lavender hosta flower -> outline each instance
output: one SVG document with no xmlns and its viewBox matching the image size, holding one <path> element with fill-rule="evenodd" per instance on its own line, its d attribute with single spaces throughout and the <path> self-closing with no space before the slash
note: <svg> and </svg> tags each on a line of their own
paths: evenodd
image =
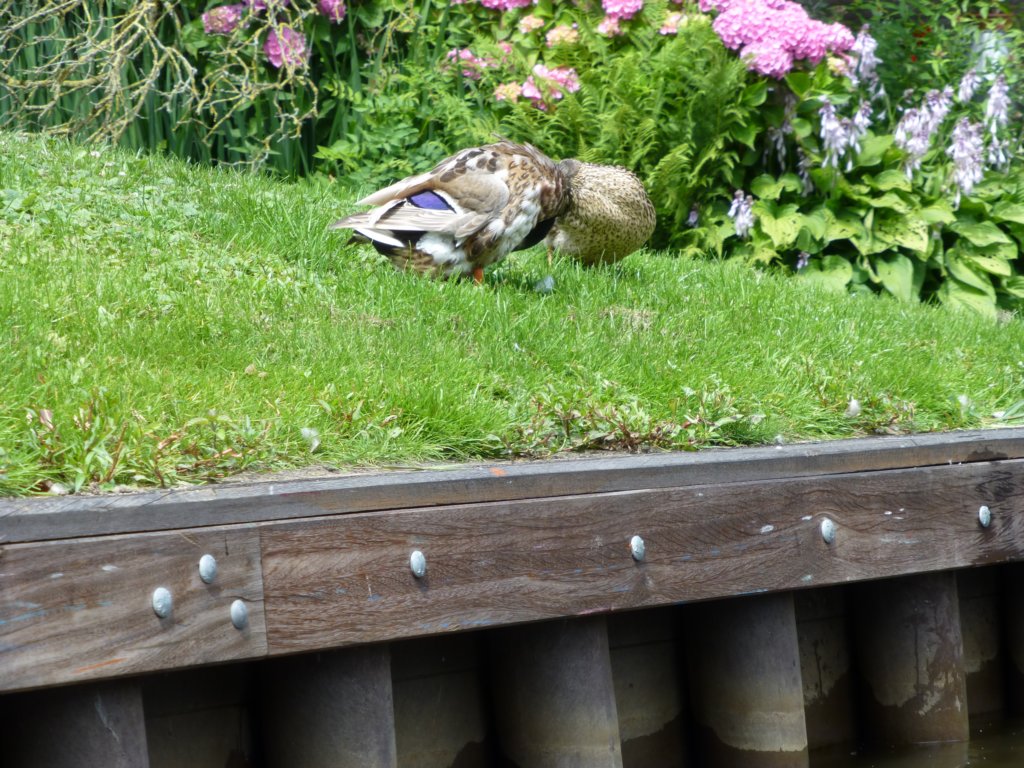
<svg viewBox="0 0 1024 768">
<path fill-rule="evenodd" d="M 846 151 L 849 141 L 848 130 L 843 121 L 837 114 L 834 106 L 829 100 L 824 99 L 823 104 L 819 111 L 821 121 L 820 136 L 825 156 L 823 162 L 823 166 L 839 167 L 840 160 Z"/>
<path fill-rule="evenodd" d="M 566 25 L 559 25 L 553 28 L 547 33 L 545 38 L 547 47 L 551 48 L 557 45 L 572 45 L 579 42 L 579 38 L 578 25 L 574 23 L 572 26 Z"/>
<path fill-rule="evenodd" d="M 970 194 L 976 184 L 982 180 L 984 169 L 983 163 L 984 141 L 984 126 L 980 123 L 972 123 L 966 116 L 958 122 L 953 131 L 950 146 L 946 151 L 954 162 L 953 180 L 957 187 L 954 199 L 954 208 L 959 205 L 961 194 Z"/>
<path fill-rule="evenodd" d="M 869 88 L 879 83 L 877 68 L 881 61 L 876 54 L 878 43 L 869 33 L 869 26 L 865 24 L 856 37 L 850 51 L 855 63 L 849 74 L 851 80 L 856 85 L 862 80 L 868 84 Z"/>
<path fill-rule="evenodd" d="M 798 255 L 797 261 L 795 267 L 796 271 L 799 271 L 805 268 L 809 263 L 810 258 L 810 254 L 805 251 L 801 251 Z"/>
<path fill-rule="evenodd" d="M 766 161 L 773 150 L 778 160 L 779 168 L 785 168 L 786 154 L 785 132 L 783 128 L 778 128 L 771 125 L 766 132 L 766 145 L 764 153 L 764 157 Z"/>
<path fill-rule="evenodd" d="M 318 4 L 318 8 L 323 15 L 326 16 L 331 23 L 340 23 L 345 17 L 347 10 L 345 3 L 341 0 L 319 0 Z"/>
<path fill-rule="evenodd" d="M 687 225 L 692 228 L 694 228 L 698 226 L 700 219 L 700 211 L 698 205 L 694 203 L 689 213 L 687 220 Z"/>
<path fill-rule="evenodd" d="M 957 96 L 958 101 L 962 103 L 968 102 L 972 100 L 981 81 L 975 69 L 971 68 L 963 76 L 958 87 Z"/>
<path fill-rule="evenodd" d="M 994 137 L 997 133 L 999 128 L 1007 123 L 1010 103 L 1008 96 L 1008 88 L 1005 76 L 998 75 L 990 89 L 986 105 L 985 119 L 988 129 Z"/>
<path fill-rule="evenodd" d="M 925 107 L 931 121 L 931 133 L 938 129 L 948 114 L 952 105 L 953 99 L 953 92 L 951 87 L 947 86 L 941 91 L 933 89 L 926 94 L 925 101 Z"/>
<path fill-rule="evenodd" d="M 933 134 L 936 127 L 927 108 L 911 108 L 906 110 L 896 127 L 894 134 L 894 143 L 908 154 L 904 164 L 904 169 L 908 179 L 912 178 L 914 173 L 920 166 L 922 158 L 930 148 Z"/>
<path fill-rule="evenodd" d="M 518 28 L 521 34 L 525 35 L 530 33 L 545 26 L 544 20 L 537 16 L 529 14 L 522 17 L 518 24 Z"/>
<path fill-rule="evenodd" d="M 811 161 L 808 155 L 798 145 L 797 150 L 797 173 L 803 184 L 803 195 L 809 195 L 815 191 L 815 186 L 810 174 Z"/>
<path fill-rule="evenodd" d="M 205 13 L 201 17 L 205 33 L 212 34 L 228 35 L 232 34 L 239 24 L 246 6 L 243 3 L 216 7 Z"/>
<path fill-rule="evenodd" d="M 989 139 L 987 151 L 987 164 L 991 167 L 1005 173 L 1008 169 L 1011 157 L 1009 151 L 1009 142 L 1004 139 L 1000 139 L 993 134 Z"/>
<path fill-rule="evenodd" d="M 752 210 L 753 198 L 751 195 L 747 195 L 741 190 L 737 190 L 734 195 L 733 201 L 727 215 L 733 220 L 736 235 L 742 238 L 746 238 L 749 234 L 755 222 L 755 217 Z"/>
<path fill-rule="evenodd" d="M 283 65 L 291 68 L 303 66 L 309 53 L 304 35 L 288 26 L 280 26 L 280 36 L 274 28 L 269 31 L 264 47 L 264 52 L 270 62 L 274 67 L 280 69 Z"/>
</svg>

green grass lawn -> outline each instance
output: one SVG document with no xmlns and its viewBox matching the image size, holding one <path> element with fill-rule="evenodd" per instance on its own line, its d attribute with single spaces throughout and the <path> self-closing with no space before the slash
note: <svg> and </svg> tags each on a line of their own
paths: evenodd
<svg viewBox="0 0 1024 768">
<path fill-rule="evenodd" d="M 435 282 L 396 272 L 370 248 L 344 245 L 344 234 L 325 229 L 334 218 L 353 209 L 354 194 L 323 179 L 294 183 L 186 165 L 168 159 L 0 133 L 0 495 L 128 484 L 172 484 L 224 476 L 244 469 L 395 464 L 493 457 L 536 456 L 582 449 L 679 449 L 983 426 L 1024 422 L 1024 325 L 1018 318 L 1000 323 L 939 308 L 825 292 L 799 279 L 755 272 L 734 263 L 687 260 L 670 253 L 639 252 L 613 268 L 588 270 L 558 259 L 550 268 L 541 249 L 513 256 L 488 273 L 487 283 Z M 551 274 L 554 291 L 539 293 L 533 285 Z"/>
</svg>

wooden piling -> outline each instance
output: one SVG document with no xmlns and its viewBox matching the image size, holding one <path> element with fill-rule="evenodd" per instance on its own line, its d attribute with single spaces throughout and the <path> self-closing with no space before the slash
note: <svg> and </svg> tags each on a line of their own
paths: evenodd
<svg viewBox="0 0 1024 768">
<path fill-rule="evenodd" d="M 797 592 L 794 596 L 808 744 L 810 750 L 850 743 L 856 739 L 856 732 L 846 594 L 841 586 Z"/>
<path fill-rule="evenodd" d="M 1024 714 L 1024 563 L 1015 563 L 1002 567 L 1000 575 L 1002 586 L 1002 612 L 1007 650 L 1007 662 L 1004 666 L 1006 678 L 1007 710 L 1017 716 Z"/>
<path fill-rule="evenodd" d="M 687 611 L 682 630 L 689 638 L 688 657 L 691 702 L 699 732 L 700 764 L 714 768 L 805 768 L 808 764 L 807 733 L 805 724 L 798 641 L 792 593 L 784 593 L 713 602 L 694 606 Z"/>
<path fill-rule="evenodd" d="M 149 768 L 141 686 L 135 681 L 116 681 L 67 687 L 7 696 L 0 700 L 0 720 L 2 724 L 2 763 L 5 768 L 80 768 L 87 766 L 110 768 Z"/>
<path fill-rule="evenodd" d="M 150 768 L 243 768 L 258 762 L 252 715 L 254 692 L 254 669 L 249 663 L 155 675 L 143 678 L 142 687 Z"/>
<path fill-rule="evenodd" d="M 664 768 L 682 768 L 687 765 L 686 717 L 684 707 L 684 678 L 677 641 L 676 620 L 678 613 L 674 608 L 614 614 L 608 617 L 609 644 L 621 744 L 623 768 L 644 768 L 655 765 Z"/>
<path fill-rule="evenodd" d="M 466 633 L 395 643 L 391 649 L 392 679 L 398 764 L 403 768 L 485 768 L 491 764 L 490 755 L 491 744 L 488 738 L 484 684 L 485 675 L 481 645 L 483 638 L 480 633 Z"/>
<path fill-rule="evenodd" d="M 889 579 L 857 585 L 854 602 L 856 657 L 861 680 L 860 712 L 863 738 L 879 746 L 892 747 L 925 743 L 967 741 L 969 729 L 962 640 L 956 577 L 951 571 Z"/>
<path fill-rule="evenodd" d="M 1001 638 L 1002 630 L 999 579 L 995 568 L 982 568 L 957 571 L 957 582 L 969 717 L 972 721 L 983 723 L 999 717 L 1005 707 L 1002 645 Z"/>
<path fill-rule="evenodd" d="M 489 637 L 492 691 L 500 749 L 508 764 L 522 768 L 623 768 L 606 624 L 603 616 L 538 623 L 496 630 Z"/>
<path fill-rule="evenodd" d="M 268 662 L 264 671 L 262 727 L 267 768 L 393 768 L 397 767 L 389 646 L 382 644 L 294 657 Z"/>
</svg>

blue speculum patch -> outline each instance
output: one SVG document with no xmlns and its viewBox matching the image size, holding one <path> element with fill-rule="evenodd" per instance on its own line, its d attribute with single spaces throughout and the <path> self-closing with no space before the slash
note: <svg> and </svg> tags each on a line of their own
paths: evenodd
<svg viewBox="0 0 1024 768">
<path fill-rule="evenodd" d="M 438 194 L 430 190 L 426 190 L 412 195 L 407 198 L 414 206 L 425 209 L 445 211 L 443 210 L 453 210 L 451 206 Z"/>
</svg>

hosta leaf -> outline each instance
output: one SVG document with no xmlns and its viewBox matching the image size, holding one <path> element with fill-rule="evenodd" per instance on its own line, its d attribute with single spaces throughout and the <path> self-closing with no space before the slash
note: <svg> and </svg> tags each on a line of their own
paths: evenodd
<svg viewBox="0 0 1024 768">
<path fill-rule="evenodd" d="M 826 226 L 823 237 L 826 242 L 844 239 L 863 238 L 866 234 L 865 228 L 859 217 L 848 212 L 842 212 L 837 216 L 828 210 L 824 210 L 824 215 Z"/>
<path fill-rule="evenodd" d="M 1009 263 L 1004 259 L 997 257 L 972 253 L 964 253 L 964 259 L 975 266 L 979 269 L 985 272 L 1003 277 L 1008 277 L 1012 275 L 1012 269 Z"/>
<path fill-rule="evenodd" d="M 921 209 L 918 215 L 928 224 L 948 224 L 956 221 L 956 217 L 950 204 L 944 200 L 937 200 L 932 204 Z"/>
<path fill-rule="evenodd" d="M 964 309 L 986 316 L 995 317 L 996 313 L 995 297 L 968 285 L 964 284 L 953 278 L 949 278 L 942 284 L 937 292 L 939 299 L 945 304 L 952 307 Z"/>
<path fill-rule="evenodd" d="M 1010 243 L 1011 241 L 1007 234 L 991 221 L 958 220 L 950 225 L 950 229 L 976 246 L 983 247 L 997 243 Z"/>
<path fill-rule="evenodd" d="M 876 136 L 869 133 L 861 142 L 861 150 L 856 159 L 857 166 L 866 167 L 876 165 L 881 161 L 886 151 L 893 144 L 893 136 L 887 134 Z"/>
<path fill-rule="evenodd" d="M 915 269 L 914 264 L 910 258 L 902 254 L 891 254 L 880 257 L 874 265 L 880 281 L 885 289 L 899 300 L 909 302 L 916 298 L 915 283 Z"/>
<path fill-rule="evenodd" d="M 1014 276 L 1002 281 L 1003 289 L 1008 293 L 1019 298 L 1024 298 L 1024 276 Z"/>
<path fill-rule="evenodd" d="M 751 182 L 751 191 L 758 199 L 777 201 L 783 191 L 797 192 L 802 190 L 803 184 L 799 177 L 792 173 L 786 173 L 777 179 L 767 174 L 760 175 Z"/>
<path fill-rule="evenodd" d="M 993 219 L 1000 222 L 1007 221 L 1019 224 L 1024 224 L 1024 205 L 1008 201 L 1004 201 L 995 204 L 991 214 Z"/>
<path fill-rule="evenodd" d="M 822 285 L 833 290 L 844 290 L 853 275 L 853 268 L 849 261 L 835 255 L 830 255 L 819 260 L 814 258 L 799 274 L 799 278 L 814 283 Z"/>
<path fill-rule="evenodd" d="M 789 204 L 776 208 L 771 203 L 757 202 L 752 209 L 758 216 L 758 223 L 762 231 L 769 237 L 776 248 L 787 248 L 793 245 L 803 225 L 804 216 L 798 212 L 798 207 L 794 204 Z"/>
<path fill-rule="evenodd" d="M 904 191 L 911 191 L 911 181 L 906 177 L 905 173 L 894 169 L 887 169 L 873 177 L 869 176 L 864 178 L 868 185 L 879 191 L 887 191 L 896 189 Z"/>
<path fill-rule="evenodd" d="M 915 216 L 877 216 L 873 233 L 877 239 L 912 250 L 923 255 L 927 252 L 929 245 L 929 233 L 927 223 Z"/>
<path fill-rule="evenodd" d="M 962 256 L 958 249 L 952 249 L 946 252 L 945 265 L 950 275 L 962 284 L 967 285 L 989 296 L 994 300 L 996 292 L 988 275 L 982 272 L 970 261 Z"/>
</svg>

